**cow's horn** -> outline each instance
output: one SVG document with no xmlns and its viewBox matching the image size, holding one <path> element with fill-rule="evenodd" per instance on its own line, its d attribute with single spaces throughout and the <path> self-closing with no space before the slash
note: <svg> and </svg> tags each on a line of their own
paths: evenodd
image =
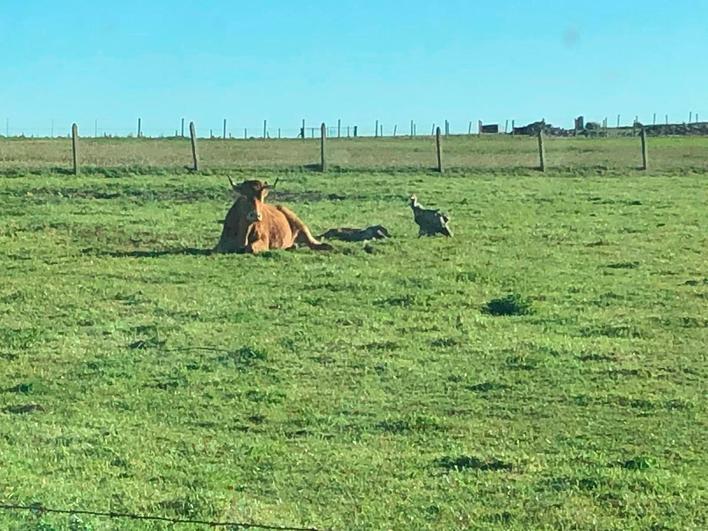
<svg viewBox="0 0 708 531">
<path fill-rule="evenodd" d="M 228 179 L 233 190 L 236 190 L 236 186 L 230 176 L 227 176 Z"/>
<path fill-rule="evenodd" d="M 273 190 L 275 189 L 278 183 L 279 179 L 279 177 L 278 177 L 273 185 L 269 185 L 266 181 L 265 188 L 267 188 Z"/>
</svg>

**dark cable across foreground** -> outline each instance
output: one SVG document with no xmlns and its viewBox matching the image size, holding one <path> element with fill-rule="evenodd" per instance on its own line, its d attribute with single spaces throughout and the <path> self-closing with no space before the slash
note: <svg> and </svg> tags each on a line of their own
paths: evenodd
<svg viewBox="0 0 708 531">
<path fill-rule="evenodd" d="M 26 510 L 38 513 L 72 514 L 114 518 L 124 518 L 138 520 L 163 521 L 178 524 L 197 524 L 206 525 L 214 527 L 230 527 L 246 529 L 250 528 L 280 531 L 319 531 L 318 528 L 310 527 L 305 528 L 299 527 L 272 525 L 242 522 L 214 521 L 190 519 L 183 519 L 160 516 L 142 515 L 130 513 L 93 511 L 89 510 L 73 509 L 61 509 L 49 508 L 39 504 L 26 505 L 14 504 L 0 503 L 0 509 L 5 510 Z"/>
</svg>

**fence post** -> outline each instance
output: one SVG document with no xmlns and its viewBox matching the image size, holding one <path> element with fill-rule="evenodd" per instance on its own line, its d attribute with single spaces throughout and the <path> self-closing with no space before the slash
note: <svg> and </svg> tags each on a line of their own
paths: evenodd
<svg viewBox="0 0 708 531">
<path fill-rule="evenodd" d="M 321 123 L 321 128 L 321 172 L 325 172 L 327 168 L 326 161 L 325 151 L 326 135 L 326 127 L 325 123 Z"/>
<path fill-rule="evenodd" d="M 397 132 L 397 124 L 394 125 L 393 133 L 393 137 L 395 137 Z"/>
<path fill-rule="evenodd" d="M 356 138 L 357 138 L 358 128 L 359 127 L 355 125 L 354 127 L 353 125 L 353 137 Z"/>
<path fill-rule="evenodd" d="M 410 125 L 410 134 L 412 138 L 414 135 L 414 122 L 415 121 L 411 120 Z"/>
<path fill-rule="evenodd" d="M 509 121 L 510 120 L 506 119 L 505 124 L 504 133 L 507 134 L 508 132 L 508 125 Z"/>
<path fill-rule="evenodd" d="M 449 134 L 449 121 L 447 120 L 445 120 L 445 136 L 448 136 Z"/>
<path fill-rule="evenodd" d="M 481 134 L 482 132 L 482 125 L 483 125 L 481 120 L 478 120 L 478 134 Z"/>
<path fill-rule="evenodd" d="M 642 169 L 647 171 L 648 167 L 648 148 L 646 134 L 646 129 L 643 127 L 641 131 L 641 139 L 642 161 Z"/>
<path fill-rule="evenodd" d="M 538 140 L 539 156 L 540 164 L 539 168 L 541 172 L 545 172 L 545 155 L 544 136 L 543 129 L 540 129 L 538 135 Z"/>
<path fill-rule="evenodd" d="M 138 118 L 137 129 L 137 137 L 140 138 L 142 133 L 141 132 L 141 118 Z"/>
<path fill-rule="evenodd" d="M 618 114 L 617 117 L 617 128 L 621 127 L 620 126 L 620 114 Z"/>
<path fill-rule="evenodd" d="M 338 119 L 337 126 L 337 138 L 340 138 L 341 136 L 341 119 Z"/>
<path fill-rule="evenodd" d="M 375 137 L 378 137 L 379 128 L 379 124 L 378 120 L 376 120 L 375 131 Z"/>
<path fill-rule="evenodd" d="M 227 133 L 227 121 L 225 118 L 223 121 L 223 139 L 226 139 Z"/>
<path fill-rule="evenodd" d="M 267 120 L 264 120 L 263 123 L 263 139 L 266 139 L 267 137 Z"/>
<path fill-rule="evenodd" d="M 78 156 L 78 127 L 76 123 L 73 123 L 71 131 L 72 141 L 72 149 L 73 171 L 73 175 L 78 175 L 79 171 Z"/>
<path fill-rule="evenodd" d="M 442 174 L 443 172 L 442 150 L 441 141 L 441 130 L 438 126 L 435 131 L 436 141 L 437 166 L 438 172 Z"/>
<path fill-rule="evenodd" d="M 181 136 L 184 137 L 185 135 L 185 131 L 184 129 L 185 121 L 183 117 L 181 120 Z"/>
<path fill-rule="evenodd" d="M 199 171 L 198 155 L 197 146 L 197 140 L 194 122 L 190 121 L 189 126 L 190 135 L 191 141 L 191 146 L 193 162 L 193 168 L 194 172 Z"/>
</svg>

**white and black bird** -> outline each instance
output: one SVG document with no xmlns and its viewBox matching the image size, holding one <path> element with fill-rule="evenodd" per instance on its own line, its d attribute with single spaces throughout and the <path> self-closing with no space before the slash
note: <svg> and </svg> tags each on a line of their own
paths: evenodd
<svg viewBox="0 0 708 531">
<path fill-rule="evenodd" d="M 416 195 L 411 195 L 410 200 L 410 205 L 413 211 L 415 221 L 419 228 L 419 237 L 426 236 L 431 236 L 437 234 L 442 234 L 448 237 L 454 236 L 448 225 L 449 217 L 439 210 L 425 209 L 418 201 Z"/>
</svg>

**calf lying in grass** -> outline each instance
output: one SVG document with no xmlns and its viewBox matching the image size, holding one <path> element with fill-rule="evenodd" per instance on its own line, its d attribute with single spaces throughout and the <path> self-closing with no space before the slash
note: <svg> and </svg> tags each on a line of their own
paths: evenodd
<svg viewBox="0 0 708 531">
<path fill-rule="evenodd" d="M 355 242 L 376 239 L 383 239 L 389 237 L 390 235 L 387 229 L 381 225 L 374 225 L 364 229 L 348 228 L 344 227 L 331 229 L 327 231 L 319 236 L 320 239 L 336 239 L 351 242 Z"/>
</svg>

